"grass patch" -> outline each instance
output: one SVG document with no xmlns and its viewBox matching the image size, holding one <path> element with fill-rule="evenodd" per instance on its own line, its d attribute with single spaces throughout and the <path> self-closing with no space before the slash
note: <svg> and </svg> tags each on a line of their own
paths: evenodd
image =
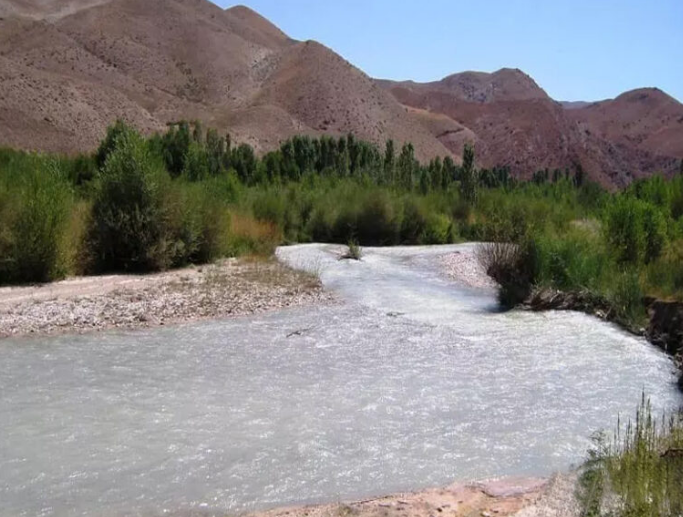
<svg viewBox="0 0 683 517">
<path fill-rule="evenodd" d="M 610 438 L 603 434 L 596 437 L 595 445 L 582 469 L 577 495 L 582 506 L 582 515 L 591 516 L 611 515 L 616 517 L 677 516 L 683 515 L 683 414 L 679 413 L 658 419 L 653 416 L 650 403 L 643 397 L 635 419 L 624 426 L 618 423 L 617 429 Z"/>
</svg>

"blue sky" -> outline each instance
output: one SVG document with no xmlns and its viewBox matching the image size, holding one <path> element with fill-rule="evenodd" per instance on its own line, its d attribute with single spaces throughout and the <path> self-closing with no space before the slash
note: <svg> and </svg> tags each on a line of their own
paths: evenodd
<svg viewBox="0 0 683 517">
<path fill-rule="evenodd" d="M 331 48 L 373 77 L 395 79 L 436 80 L 452 73 L 467 70 L 493 71 L 503 67 L 519 68 L 529 74 L 556 100 L 596 100 L 613 97 L 624 91 L 645 86 L 656 86 L 683 101 L 683 0 L 446 0 L 244 0 L 244 4 L 264 15 L 293 38 L 317 40 Z M 233 6 L 237 2 L 214 0 L 223 7 Z"/>
</svg>

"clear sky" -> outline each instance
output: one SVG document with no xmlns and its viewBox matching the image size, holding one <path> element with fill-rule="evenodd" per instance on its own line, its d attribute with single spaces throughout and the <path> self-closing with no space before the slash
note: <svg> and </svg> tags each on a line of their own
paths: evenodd
<svg viewBox="0 0 683 517">
<path fill-rule="evenodd" d="M 314 39 L 328 46 L 373 77 L 401 80 L 431 81 L 463 70 L 494 71 L 503 67 L 519 68 L 529 74 L 556 100 L 596 100 L 613 97 L 624 91 L 645 86 L 656 86 L 683 102 L 683 0 L 317 0 L 242 0 L 245 4 L 266 17 L 295 39 Z M 226 0 L 213 0 L 224 8 L 238 3 Z"/>
</svg>

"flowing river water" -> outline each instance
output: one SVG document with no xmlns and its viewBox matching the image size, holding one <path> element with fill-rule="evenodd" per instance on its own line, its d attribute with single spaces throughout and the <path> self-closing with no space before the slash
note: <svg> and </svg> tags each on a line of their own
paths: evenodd
<svg viewBox="0 0 683 517">
<path fill-rule="evenodd" d="M 613 428 L 618 415 L 631 415 L 644 390 L 658 410 L 675 408 L 681 403 L 671 361 L 651 345 L 598 320 L 578 313 L 497 312 L 494 292 L 467 288 L 445 278 L 439 270 L 439 256 L 452 251 L 471 253 L 471 246 L 369 249 L 361 262 L 338 260 L 339 247 L 312 245 L 279 249 L 279 257 L 293 266 L 318 271 L 325 286 L 338 294 L 339 303 L 242 318 L 138 331 L 0 341 L 0 516 L 95 515 L 100 516 L 235 513 L 278 505 L 341 500 L 501 475 L 547 475 L 581 462 L 595 430 Z"/>
</svg>

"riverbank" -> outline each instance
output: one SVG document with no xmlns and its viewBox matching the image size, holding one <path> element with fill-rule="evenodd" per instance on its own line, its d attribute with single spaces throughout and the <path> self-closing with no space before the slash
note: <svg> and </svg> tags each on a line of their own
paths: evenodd
<svg viewBox="0 0 683 517">
<path fill-rule="evenodd" d="M 439 516 L 450 517 L 504 517 L 508 516 L 531 517 L 572 517 L 579 514 L 579 507 L 574 496 L 576 478 L 574 474 L 557 475 L 550 479 L 530 478 L 505 478 L 473 483 L 456 483 L 446 487 L 392 495 L 353 502 L 273 509 L 268 511 L 252 513 L 249 517 L 433 517 Z"/>
<path fill-rule="evenodd" d="M 95 277 L 79 277 L 44 285 L 0 288 L 0 338 L 65 333 L 81 333 L 99 331 L 113 328 L 126 329 L 158 326 L 244 315 L 330 301 L 333 297 L 323 290 L 321 283 L 315 276 L 291 269 L 273 259 L 266 260 L 229 259 L 214 264 L 150 275 L 114 275 Z"/>
<path fill-rule="evenodd" d="M 683 390 L 683 307 L 683 303 L 658 300 L 653 298 L 646 298 L 643 302 L 647 310 L 647 326 L 637 326 L 621 317 L 619 313 L 607 299 L 588 291 L 574 292 L 566 292 L 549 288 L 535 288 L 517 307 L 536 312 L 542 312 L 551 310 L 581 312 L 615 324 L 630 333 L 644 338 L 670 355 L 674 357 L 681 370 L 679 385 Z M 444 273 L 453 280 L 466 286 L 481 289 L 495 289 L 499 286 L 488 274 L 478 259 L 476 251 L 451 253 L 441 258 L 441 266 Z"/>
</svg>

